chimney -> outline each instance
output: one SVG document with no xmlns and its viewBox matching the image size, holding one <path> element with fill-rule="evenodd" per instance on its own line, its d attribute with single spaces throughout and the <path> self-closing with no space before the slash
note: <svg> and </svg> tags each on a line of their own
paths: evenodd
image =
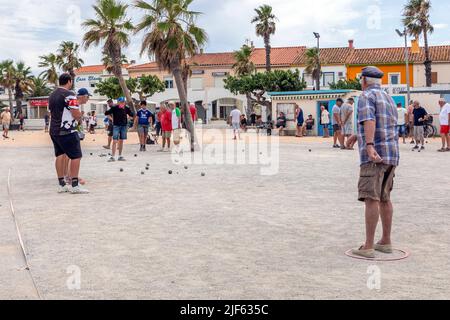
<svg viewBox="0 0 450 320">
<path fill-rule="evenodd" d="M 353 41 L 352 39 L 348 41 L 349 45 L 350 50 L 351 49 L 354 49 L 354 39 Z"/>
</svg>

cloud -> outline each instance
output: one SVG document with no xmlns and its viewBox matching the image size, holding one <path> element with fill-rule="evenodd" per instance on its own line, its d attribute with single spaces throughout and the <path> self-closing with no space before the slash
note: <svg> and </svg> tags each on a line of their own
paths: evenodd
<svg viewBox="0 0 450 320">
<path fill-rule="evenodd" d="M 271 5 L 278 18 L 276 35 L 272 37 L 272 46 L 316 45 L 312 31 L 321 33 L 321 46 L 346 46 L 348 39 L 353 38 L 357 47 L 369 47 L 401 45 L 393 30 L 400 27 L 400 16 L 403 5 L 397 1 L 379 0 L 225 0 L 218 1 L 203 0 L 195 0 L 192 8 L 204 13 L 197 23 L 206 29 L 210 40 L 206 49 L 211 52 L 236 50 L 248 39 L 253 40 L 256 46 L 263 47 L 263 40 L 255 35 L 254 26 L 249 22 L 255 14 L 254 9 L 263 3 Z M 2 46 L 0 53 L 0 60 L 6 59 L 23 60 L 32 67 L 35 73 L 39 73 L 38 64 L 40 55 L 55 52 L 61 41 L 70 41 L 81 42 L 84 31 L 81 27 L 82 21 L 95 15 L 92 6 L 95 0 L 60 0 L 48 1 L 26 0 L 0 0 L 0 12 L 6 13 L 0 21 L 0 42 Z M 132 44 L 123 52 L 130 58 L 144 63 L 147 59 L 139 56 L 142 34 L 132 37 Z M 446 23 L 437 23 L 435 32 L 430 39 L 430 43 L 437 44 L 447 41 L 449 28 Z M 101 60 L 101 48 L 94 48 L 80 53 L 86 64 L 99 64 Z M 445 21 L 448 5 L 435 1 L 432 15 L 434 21 Z M 129 15 L 136 24 L 142 13 L 130 7 Z M 121 0 L 131 4 L 132 0 Z M 380 19 L 374 19 L 379 12 Z"/>
</svg>

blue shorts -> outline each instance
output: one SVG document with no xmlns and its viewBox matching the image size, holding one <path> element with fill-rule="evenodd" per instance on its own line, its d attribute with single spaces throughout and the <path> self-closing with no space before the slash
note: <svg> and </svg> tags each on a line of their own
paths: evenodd
<svg viewBox="0 0 450 320">
<path fill-rule="evenodd" d="M 127 126 L 114 126 L 113 129 L 113 140 L 117 141 L 118 140 L 127 140 Z"/>
<path fill-rule="evenodd" d="M 406 125 L 399 125 L 400 126 L 397 126 L 398 133 L 401 137 L 402 136 L 406 135 Z"/>
</svg>

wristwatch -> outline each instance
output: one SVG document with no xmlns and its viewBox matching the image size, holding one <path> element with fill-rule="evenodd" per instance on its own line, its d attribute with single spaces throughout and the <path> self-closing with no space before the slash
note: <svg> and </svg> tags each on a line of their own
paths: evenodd
<svg viewBox="0 0 450 320">
<path fill-rule="evenodd" d="M 366 146 L 375 146 L 374 143 L 366 143 Z"/>
</svg>

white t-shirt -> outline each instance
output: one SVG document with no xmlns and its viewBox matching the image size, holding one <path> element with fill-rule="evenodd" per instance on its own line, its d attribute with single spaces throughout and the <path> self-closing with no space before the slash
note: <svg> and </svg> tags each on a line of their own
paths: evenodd
<svg viewBox="0 0 450 320">
<path fill-rule="evenodd" d="M 172 126 L 173 130 L 175 130 L 179 129 L 179 118 L 178 116 L 180 113 L 179 109 L 175 108 L 176 109 L 172 110 Z"/>
<path fill-rule="evenodd" d="M 448 127 L 449 123 L 450 105 L 448 102 L 444 107 L 442 107 L 439 118 L 440 120 L 440 125 L 447 125 Z"/>
<path fill-rule="evenodd" d="M 325 109 L 322 113 L 321 118 L 321 123 L 324 125 L 331 123 L 330 122 L 329 112 L 326 110 Z"/>
<path fill-rule="evenodd" d="M 398 120 L 397 124 L 398 126 L 402 126 L 406 124 L 405 119 L 405 115 L 406 117 L 407 112 L 406 108 L 402 108 L 397 108 L 398 116 Z"/>
<path fill-rule="evenodd" d="M 235 109 L 231 111 L 230 116 L 232 119 L 232 123 L 236 123 L 239 124 L 240 122 L 240 118 L 242 114 L 239 110 L 240 109 Z"/>
<path fill-rule="evenodd" d="M 339 117 L 340 116 L 340 112 L 341 108 L 337 105 L 333 105 L 335 106 L 332 109 L 332 125 L 337 125 L 336 118 L 335 120 L 335 115 L 336 113 Z"/>
</svg>

